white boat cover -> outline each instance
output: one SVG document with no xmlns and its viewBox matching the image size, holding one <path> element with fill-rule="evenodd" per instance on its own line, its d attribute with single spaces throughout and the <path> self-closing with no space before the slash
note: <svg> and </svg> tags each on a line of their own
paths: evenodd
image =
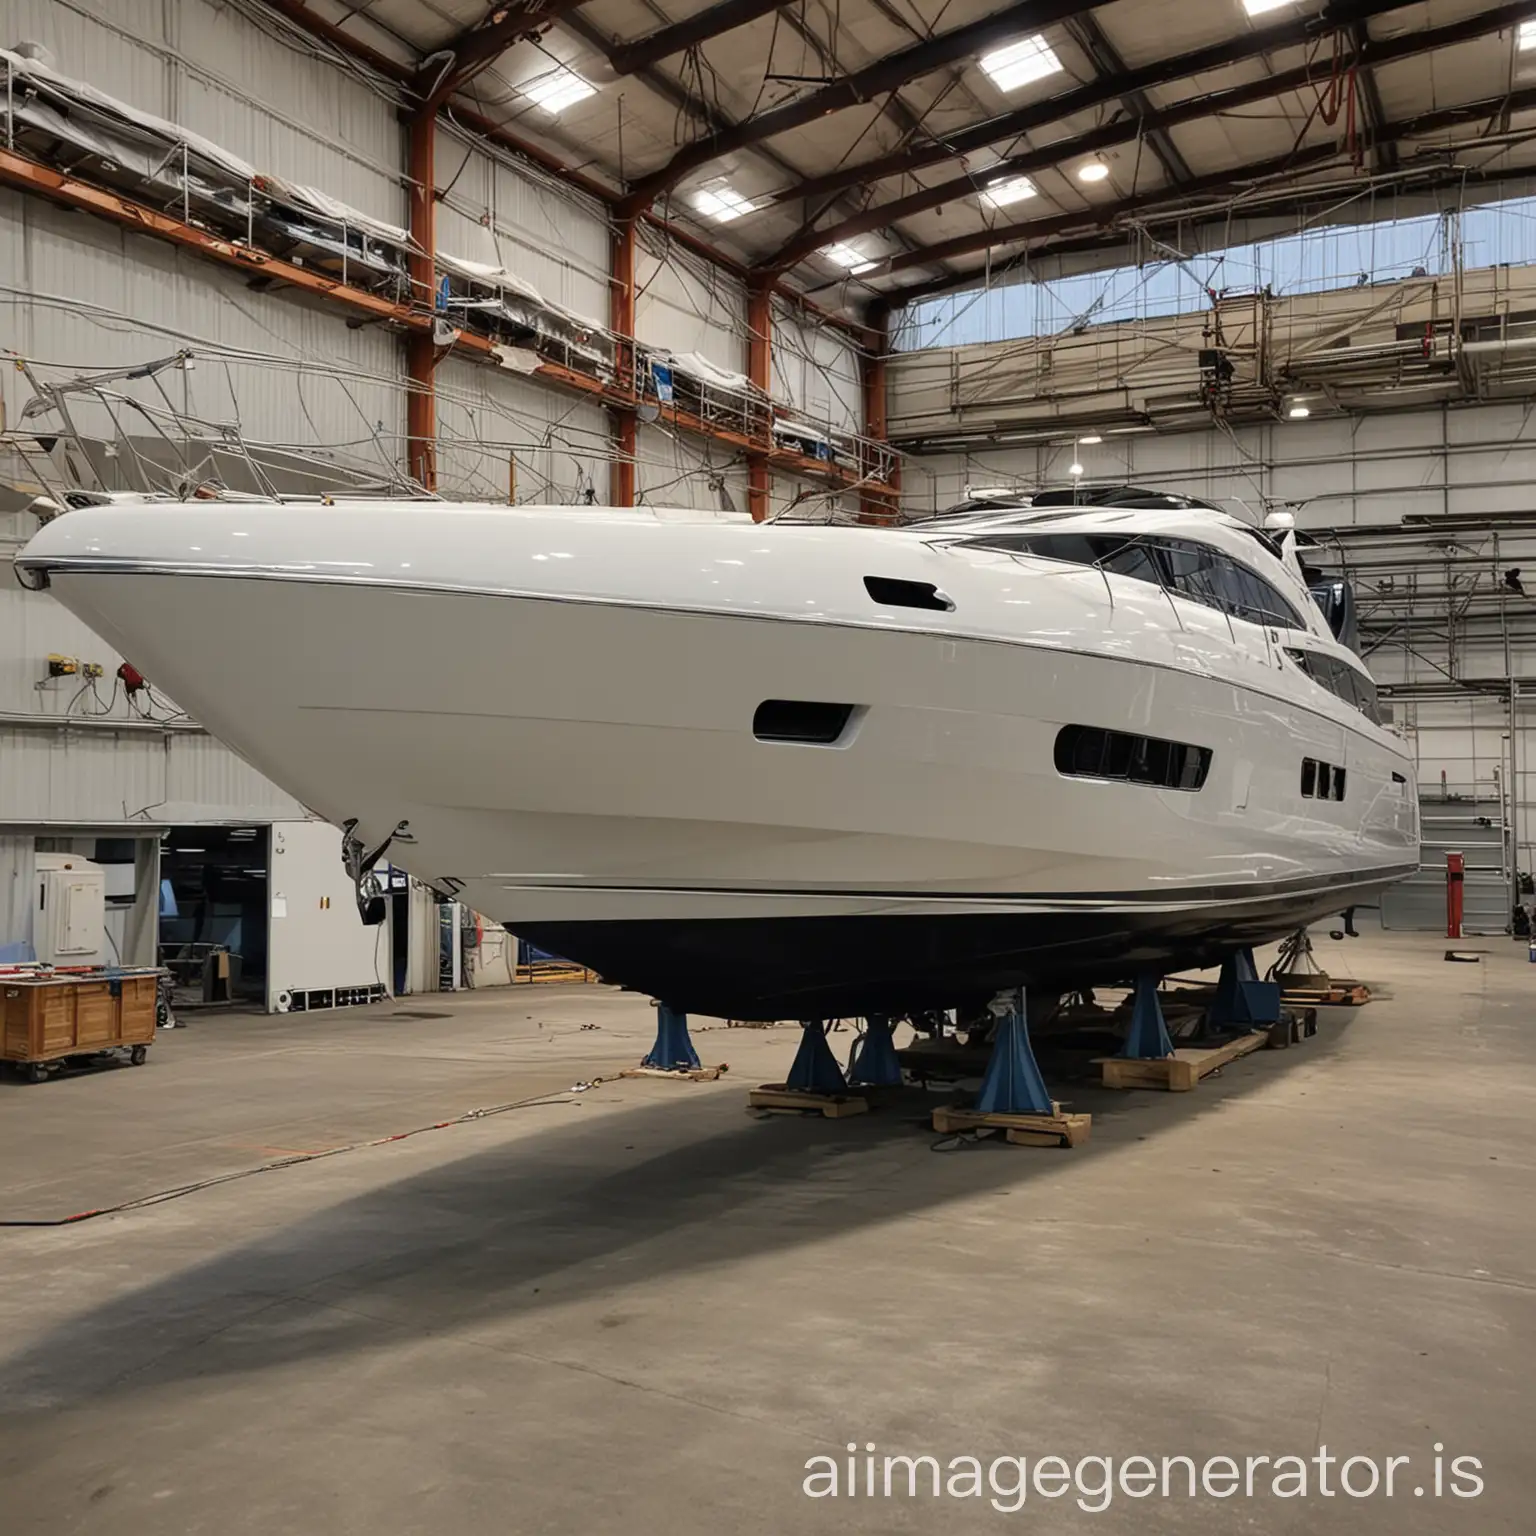
<svg viewBox="0 0 1536 1536">
<path fill-rule="evenodd" d="M 251 181 L 257 174 L 252 166 L 215 143 L 170 121 L 134 107 L 86 83 L 65 76 L 39 60 L 0 47 L 0 64 L 15 77 L 31 79 L 40 87 L 66 97 L 71 97 L 128 121 L 170 141 L 183 144 L 240 181 Z"/>
</svg>

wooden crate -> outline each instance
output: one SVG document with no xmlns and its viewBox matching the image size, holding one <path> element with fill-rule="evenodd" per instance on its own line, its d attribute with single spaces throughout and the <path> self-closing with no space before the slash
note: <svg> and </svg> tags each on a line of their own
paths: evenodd
<svg viewBox="0 0 1536 1536">
<path fill-rule="evenodd" d="M 22 1063 L 43 1062 L 115 1048 L 149 1044 L 155 1039 L 158 977 L 154 972 L 116 976 L 19 976 L 0 979 L 0 1010 L 4 1011 L 0 1033 L 0 1059 Z"/>
</svg>

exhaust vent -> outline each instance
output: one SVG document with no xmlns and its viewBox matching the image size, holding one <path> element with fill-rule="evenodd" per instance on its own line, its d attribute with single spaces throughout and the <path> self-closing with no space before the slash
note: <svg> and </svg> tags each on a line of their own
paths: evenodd
<svg viewBox="0 0 1536 1536">
<path fill-rule="evenodd" d="M 776 699 L 762 702 L 754 713 L 753 732 L 758 741 L 793 744 L 833 745 L 841 738 L 852 716 L 855 706 L 848 704 Z"/>
<path fill-rule="evenodd" d="M 954 611 L 955 603 L 933 584 L 895 578 L 867 576 L 863 580 L 867 591 L 874 602 L 883 606 L 892 606 L 934 611 Z"/>
</svg>

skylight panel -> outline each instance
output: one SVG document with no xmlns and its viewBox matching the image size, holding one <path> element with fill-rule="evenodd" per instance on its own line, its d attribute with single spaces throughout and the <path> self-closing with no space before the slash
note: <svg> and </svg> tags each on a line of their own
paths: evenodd
<svg viewBox="0 0 1536 1536">
<path fill-rule="evenodd" d="M 1517 50 L 1521 52 L 1529 51 L 1536 47 L 1536 20 L 1527 20 L 1519 23 L 1517 31 Z"/>
<path fill-rule="evenodd" d="M 717 223 L 729 222 L 755 210 L 756 204 L 724 182 L 716 182 L 698 189 L 691 196 L 692 205 L 697 212 Z"/>
<path fill-rule="evenodd" d="M 872 269 L 878 264 L 853 246 L 842 241 L 823 248 L 822 254 L 836 264 L 846 268 L 855 275 Z"/>
<path fill-rule="evenodd" d="M 1037 34 L 1016 41 L 982 56 L 978 63 L 1000 91 L 1008 93 L 1062 70 L 1060 61 L 1043 36 Z"/>
<path fill-rule="evenodd" d="M 562 64 L 556 64 L 552 69 L 518 86 L 519 93 L 534 105 L 553 115 L 595 93 L 596 87 L 573 70 Z"/>
<path fill-rule="evenodd" d="M 982 190 L 981 199 L 994 207 L 1002 208 L 1036 195 L 1037 190 L 1030 177 L 1022 175 L 1000 179 Z"/>
</svg>

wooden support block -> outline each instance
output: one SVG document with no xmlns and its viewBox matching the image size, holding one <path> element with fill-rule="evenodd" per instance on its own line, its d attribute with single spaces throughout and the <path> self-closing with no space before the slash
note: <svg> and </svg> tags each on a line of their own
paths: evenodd
<svg viewBox="0 0 1536 1536">
<path fill-rule="evenodd" d="M 1204 1077 L 1226 1065 L 1266 1045 L 1269 1039 L 1267 1028 L 1240 1037 L 1220 1047 L 1209 1048 L 1179 1047 L 1172 1056 L 1157 1061 L 1118 1057 L 1096 1058 L 1102 1070 L 1103 1086 L 1116 1089 L 1151 1088 L 1173 1091 L 1190 1091 Z"/>
<path fill-rule="evenodd" d="M 766 1084 L 749 1091 L 748 1108 L 782 1112 L 802 1113 L 816 1109 L 826 1118 L 834 1119 L 865 1113 L 869 1108 L 868 1099 L 861 1094 L 825 1095 L 799 1090 L 791 1090 L 781 1084 Z"/>
<path fill-rule="evenodd" d="M 621 1070 L 617 1075 L 621 1078 L 640 1078 L 647 1077 L 702 1082 L 715 1081 L 728 1071 L 728 1065 L 723 1063 L 718 1066 L 687 1069 L 663 1069 L 641 1066 Z"/>
<path fill-rule="evenodd" d="M 1361 1006 L 1371 1001 L 1371 993 L 1368 987 L 1358 982 L 1335 981 L 1325 988 L 1319 987 L 1315 988 L 1286 986 L 1282 991 L 1282 1002 L 1308 1006 Z"/>
<path fill-rule="evenodd" d="M 1049 1115 L 988 1113 L 948 1106 L 938 1106 L 933 1110 L 932 1125 L 936 1132 L 947 1134 L 982 1128 L 1002 1129 L 1009 1144 L 1025 1146 L 1076 1146 L 1088 1141 L 1091 1131 L 1091 1115 L 1063 1113 L 1060 1104 L 1053 1104 L 1053 1113 Z"/>
</svg>

